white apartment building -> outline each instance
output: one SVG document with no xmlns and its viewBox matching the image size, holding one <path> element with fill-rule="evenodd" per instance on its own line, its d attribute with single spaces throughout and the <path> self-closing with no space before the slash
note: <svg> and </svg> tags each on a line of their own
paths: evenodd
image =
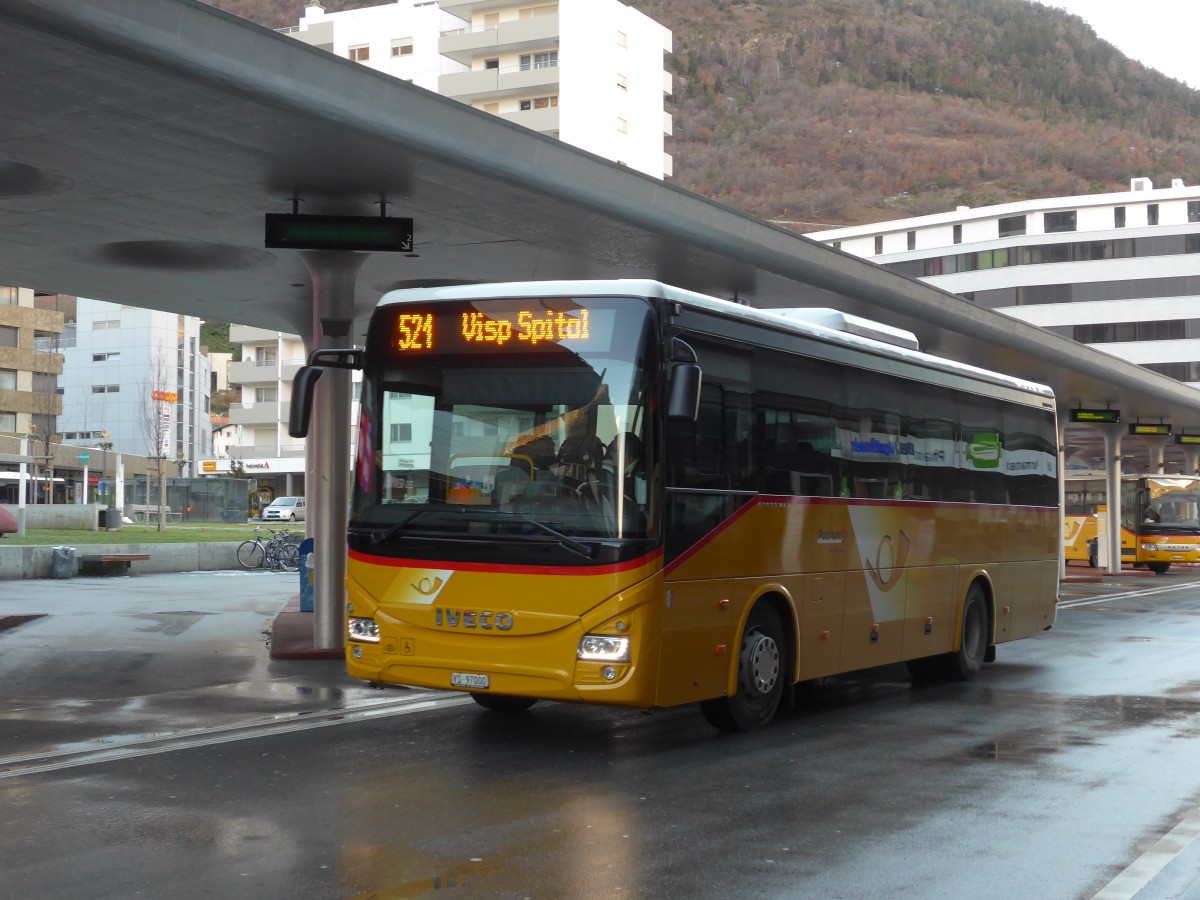
<svg viewBox="0 0 1200 900">
<path fill-rule="evenodd" d="M 167 472 L 173 476 L 194 474 L 196 462 L 211 455 L 210 387 L 211 375 L 208 359 L 201 350 L 200 318 L 82 298 L 77 299 L 74 321 L 68 321 L 59 346 L 65 360 L 59 382 L 62 393 L 62 410 L 57 427 L 64 443 L 92 448 L 109 441 L 113 452 L 169 459 L 174 467 Z"/>
<path fill-rule="evenodd" d="M 1200 187 L 1174 179 L 1169 187 L 1157 188 L 1149 178 L 1134 178 L 1126 192 L 1021 201 L 982 208 L 961 207 L 951 212 L 823 231 L 808 237 L 961 296 L 967 301 L 1045 328 L 1193 386 L 1200 387 Z"/>
<path fill-rule="evenodd" d="M 231 325 L 230 341 L 242 345 L 242 360 L 230 364 L 229 381 L 241 387 L 241 402 L 230 404 L 228 424 L 220 429 L 221 439 L 213 443 L 211 457 L 201 463 L 198 474 L 209 475 L 239 472 L 269 488 L 274 496 L 304 495 L 305 440 L 290 437 L 287 431 L 292 379 L 305 361 L 305 351 L 302 339 L 296 335 L 247 326 Z M 354 372 L 354 402 L 358 399 L 362 373 Z M 353 453 L 354 428 L 351 429 L 351 449 Z"/>
<path fill-rule="evenodd" d="M 317 2 L 310 3 L 297 26 L 283 30 L 295 38 L 551 136 L 654 177 L 672 175 L 672 159 L 664 150 L 665 137 L 672 133 L 672 118 L 664 109 L 664 98 L 672 93 L 671 75 L 663 70 L 663 54 L 671 52 L 671 31 L 618 0 L 400 0 L 377 6 L 327 14 Z"/>
</svg>

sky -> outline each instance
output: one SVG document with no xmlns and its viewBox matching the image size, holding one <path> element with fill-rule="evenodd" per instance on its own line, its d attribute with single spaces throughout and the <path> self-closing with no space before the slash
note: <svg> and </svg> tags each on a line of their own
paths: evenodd
<svg viewBox="0 0 1200 900">
<path fill-rule="evenodd" d="M 1200 2 L 1196 0 L 1037 0 L 1044 5 L 1060 8 L 1085 20 L 1101 38 L 1114 45 L 1126 55 L 1168 76 L 1200 90 L 1200 56 L 1197 52 L 1196 27 L 1200 14 Z"/>
</svg>

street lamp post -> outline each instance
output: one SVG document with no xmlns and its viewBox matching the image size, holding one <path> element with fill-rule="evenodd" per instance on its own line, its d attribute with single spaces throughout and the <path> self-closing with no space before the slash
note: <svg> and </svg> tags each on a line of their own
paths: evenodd
<svg viewBox="0 0 1200 900">
<path fill-rule="evenodd" d="M 107 464 L 107 452 L 111 449 L 113 445 L 109 438 L 109 433 L 105 432 L 101 432 L 102 441 L 99 443 L 99 447 L 102 451 L 102 463 L 99 481 L 100 485 L 104 486 L 103 496 L 105 505 L 110 505 L 108 501 L 108 487 L 105 480 Z"/>
</svg>

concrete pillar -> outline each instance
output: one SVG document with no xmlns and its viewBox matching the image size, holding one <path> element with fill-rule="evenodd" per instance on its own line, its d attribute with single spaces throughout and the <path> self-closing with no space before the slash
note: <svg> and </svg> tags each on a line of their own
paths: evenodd
<svg viewBox="0 0 1200 900">
<path fill-rule="evenodd" d="M 1059 580 L 1062 581 L 1066 575 L 1066 567 L 1064 537 L 1065 488 L 1066 468 L 1066 432 L 1064 424 L 1060 424 L 1058 431 L 1057 469 L 1058 475 L 1058 502 L 1059 510 L 1058 523 L 1059 527 L 1058 544 L 1058 558 Z"/>
<path fill-rule="evenodd" d="M 1104 439 L 1108 521 L 1106 537 L 1109 551 L 1107 573 L 1112 574 L 1119 574 L 1121 569 L 1121 446 L 1124 433 L 1120 426 L 1100 426 Z"/>
<path fill-rule="evenodd" d="M 350 437 L 352 398 L 352 374 L 349 370 L 327 369 L 316 384 L 313 399 L 312 422 L 306 442 L 306 533 L 314 539 L 314 648 L 332 649 L 344 646 L 344 617 L 348 511 L 350 476 Z M 313 325 L 305 350 L 351 347 L 356 276 L 368 254 L 330 251 L 304 251 L 303 256 L 313 281 Z"/>
<path fill-rule="evenodd" d="M 1146 474 L 1163 474 L 1165 470 L 1165 447 L 1171 439 L 1166 436 L 1143 436 L 1147 448 L 1149 460 Z"/>
<path fill-rule="evenodd" d="M 1196 475 L 1200 466 L 1200 447 L 1188 445 L 1182 445 L 1185 458 L 1185 470 L 1183 474 L 1190 475 Z"/>
</svg>

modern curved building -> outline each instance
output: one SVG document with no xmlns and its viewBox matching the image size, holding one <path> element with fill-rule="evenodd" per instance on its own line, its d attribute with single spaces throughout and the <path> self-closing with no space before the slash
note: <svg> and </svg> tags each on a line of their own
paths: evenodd
<svg viewBox="0 0 1200 900">
<path fill-rule="evenodd" d="M 953 293 L 974 304 L 1029 322 L 1188 384 L 1200 388 L 1200 186 L 1187 186 L 1180 178 L 1159 189 L 1147 178 L 1134 178 L 1126 192 L 1021 201 L 980 208 L 959 207 L 952 212 L 828 230 L 808 235 L 816 240 Z M 1134 458 L 1126 466 L 1151 464 L 1140 442 L 1128 442 Z M 1184 457 L 1179 449 L 1167 454 L 1179 467 Z M 1095 465 L 1096 459 L 1075 459 L 1074 465 Z"/>
</svg>

